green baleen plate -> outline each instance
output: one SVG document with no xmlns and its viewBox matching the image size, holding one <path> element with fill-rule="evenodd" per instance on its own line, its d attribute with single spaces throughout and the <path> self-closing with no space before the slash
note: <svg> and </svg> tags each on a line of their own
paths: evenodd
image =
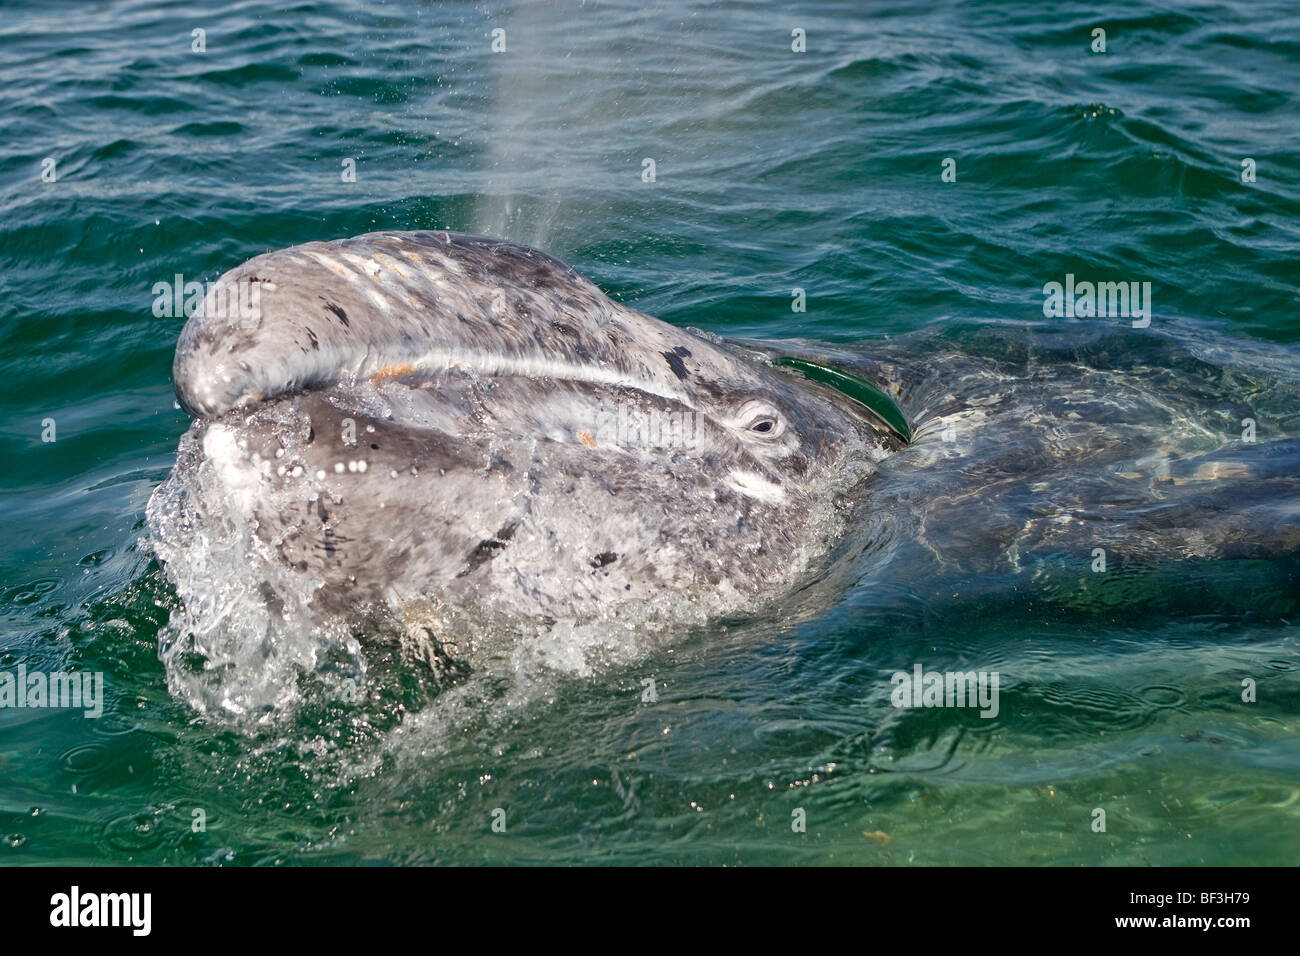
<svg viewBox="0 0 1300 956">
<path fill-rule="evenodd" d="M 805 360 L 791 357 L 782 357 L 774 360 L 775 365 L 795 369 L 810 379 L 831 387 L 862 404 L 894 432 L 902 441 L 911 443 L 912 431 L 904 414 L 895 402 L 882 390 L 861 378 L 834 368 Z"/>
</svg>

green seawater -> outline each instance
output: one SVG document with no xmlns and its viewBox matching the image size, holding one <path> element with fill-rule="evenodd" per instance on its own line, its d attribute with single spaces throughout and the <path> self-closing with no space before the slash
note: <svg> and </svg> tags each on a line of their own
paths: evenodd
<svg viewBox="0 0 1300 956">
<path fill-rule="evenodd" d="M 208 280 L 266 250 L 382 229 L 453 229 L 526 241 L 564 259 L 616 298 L 667 321 L 734 338 L 813 340 L 871 353 L 873 343 L 927 330 L 965 348 L 981 321 L 1045 328 L 1042 285 L 1066 277 L 1152 281 L 1153 327 L 1176 339 L 1208 335 L 1294 370 L 1300 334 L 1300 8 L 1287 2 L 1085 3 L 569 3 L 125 2 L 0 4 L 0 672 L 102 672 L 106 698 L 98 720 L 76 710 L 0 707 L 0 865 L 111 863 L 206 865 L 408 863 L 665 864 L 1294 864 L 1300 857 L 1300 586 L 1294 555 L 1234 563 L 1190 581 L 1175 568 L 1129 592 L 1075 582 L 1041 594 L 1026 579 L 880 585 L 869 565 L 812 615 L 782 615 L 690 633 L 633 665 L 437 688 L 375 651 L 376 690 L 356 703 L 312 694 L 290 718 L 251 727 L 194 709 L 169 690 L 158 641 L 178 599 L 145 543 L 144 503 L 167 474 L 188 419 L 174 404 L 169 371 L 182 318 L 154 315 L 155 283 Z M 890 707 L 890 674 L 913 667 L 995 670 L 1004 678 L 1000 713 Z"/>
</svg>

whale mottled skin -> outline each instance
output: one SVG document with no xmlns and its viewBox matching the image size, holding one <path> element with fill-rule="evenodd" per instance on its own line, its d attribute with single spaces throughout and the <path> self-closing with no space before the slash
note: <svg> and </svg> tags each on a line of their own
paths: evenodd
<svg viewBox="0 0 1300 956">
<path fill-rule="evenodd" d="M 293 605 L 301 581 L 309 613 L 347 620 L 432 607 L 436 617 L 507 627 L 523 622 L 618 620 L 648 624 L 708 620 L 789 587 L 833 538 L 843 503 L 900 440 L 856 403 L 773 366 L 763 355 L 669 325 L 613 301 L 559 260 L 520 245 L 446 232 L 382 232 L 334 242 L 314 242 L 259 256 L 222 276 L 181 332 L 173 368 L 178 401 L 197 418 L 182 444 L 175 471 L 152 520 L 172 576 L 182 579 L 203 556 L 194 541 L 239 539 L 270 606 Z"/>
<path fill-rule="evenodd" d="M 181 440 L 174 469 L 148 502 L 149 541 L 181 601 L 160 640 L 170 686 L 202 708 L 257 715 L 286 704 L 300 675 L 365 672 L 368 647 L 398 645 L 404 657 L 445 677 L 526 659 L 572 672 L 634 658 L 698 624 L 750 620 L 785 627 L 868 587 L 876 600 L 930 606 L 977 596 L 1100 613 L 1141 613 L 1169 595 L 1193 613 L 1198 592 L 1215 607 L 1224 599 L 1211 563 L 1248 562 L 1269 613 L 1292 613 L 1300 547 L 1300 356 L 1185 328 L 1142 331 L 1087 322 L 1034 330 L 1021 323 L 949 323 L 855 350 L 798 342 L 777 353 L 674 327 L 613 301 L 563 263 L 522 245 L 443 232 L 385 232 L 262 254 L 221 277 L 181 333 L 174 364 L 177 398 L 196 418 Z M 897 399 L 896 416 L 876 403 L 882 390 Z"/>
</svg>

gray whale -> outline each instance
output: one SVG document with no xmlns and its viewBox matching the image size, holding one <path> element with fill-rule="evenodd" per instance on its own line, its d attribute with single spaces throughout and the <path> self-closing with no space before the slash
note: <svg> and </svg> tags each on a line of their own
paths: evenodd
<svg viewBox="0 0 1300 956">
<path fill-rule="evenodd" d="M 1300 547 L 1300 355 L 1184 326 L 1139 332 L 1090 322 L 1032 328 L 1020 323 L 950 323 L 858 349 L 789 342 L 779 352 L 682 330 L 614 302 L 561 262 L 524 246 L 442 232 L 381 233 L 260 255 L 221 277 L 182 332 L 174 363 L 178 399 L 196 418 L 181 440 L 174 468 L 148 502 L 149 543 L 180 598 L 160 641 L 170 686 L 201 708 L 260 714 L 294 702 L 293 683 L 305 673 L 365 673 L 361 643 L 394 641 L 403 655 L 445 677 L 505 661 L 516 676 L 547 666 L 581 674 L 603 662 L 632 661 L 697 625 L 744 620 L 771 634 L 845 600 L 903 616 L 955 601 L 1054 608 L 1053 614 L 1181 615 L 1251 600 L 1272 613 L 1292 613 Z M 912 435 L 870 398 L 872 382 L 893 394 L 916 428 Z M 1257 583 L 1255 598 L 1236 593 L 1243 566 Z"/>
<path fill-rule="evenodd" d="M 334 242 L 314 242 L 256 257 L 219 278 L 180 335 L 173 369 L 178 401 L 197 418 L 182 442 L 175 470 L 151 504 L 151 523 L 161 556 L 186 599 L 202 589 L 211 548 L 241 550 L 243 570 L 279 616 L 353 622 L 385 616 L 426 635 L 433 663 L 469 653 L 495 630 L 533 623 L 610 621 L 629 627 L 707 621 L 788 589 L 842 529 L 845 501 L 901 439 L 860 403 L 769 361 L 769 355 L 680 329 L 617 303 L 557 259 L 520 245 L 445 232 L 382 232 Z"/>
</svg>

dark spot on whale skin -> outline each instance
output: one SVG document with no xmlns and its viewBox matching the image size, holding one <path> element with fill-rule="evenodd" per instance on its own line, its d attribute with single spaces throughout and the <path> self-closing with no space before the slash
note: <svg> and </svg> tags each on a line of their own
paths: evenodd
<svg viewBox="0 0 1300 956">
<path fill-rule="evenodd" d="M 343 560 L 341 556 L 344 546 L 350 543 L 353 539 L 345 535 L 341 535 L 329 527 L 325 527 L 322 532 L 322 540 L 316 547 L 318 551 L 323 551 L 327 558 L 335 559 L 334 564 L 339 567 L 343 567 Z"/>
<path fill-rule="evenodd" d="M 209 354 L 216 354 L 219 348 L 219 341 L 218 337 L 213 329 L 209 327 L 202 327 L 194 334 L 192 346 L 195 351 L 206 348 Z"/>
<path fill-rule="evenodd" d="M 613 552 L 605 552 L 597 555 L 592 559 L 590 563 L 593 568 L 599 569 L 616 561 L 618 557 L 617 553 Z"/>
<path fill-rule="evenodd" d="M 679 380 L 685 380 L 688 376 L 684 361 L 677 351 L 667 351 L 662 353 L 669 367 Z"/>
<path fill-rule="evenodd" d="M 678 356 L 687 357 L 691 357 L 692 354 L 689 349 L 683 346 L 676 346 L 673 350 Z"/>
<path fill-rule="evenodd" d="M 284 605 L 283 601 L 274 591 L 269 583 L 265 582 L 260 586 L 259 591 L 269 610 L 276 615 L 282 615 L 284 612 Z"/>
<path fill-rule="evenodd" d="M 350 327 L 350 322 L 344 309 L 336 304 L 326 301 L 326 308 L 333 312 L 338 319 L 346 327 Z"/>
<path fill-rule="evenodd" d="M 455 576 L 460 579 L 470 574 L 495 557 L 498 552 L 507 546 L 505 542 L 497 539 L 488 539 L 480 542 L 469 556 L 467 566 Z"/>
<path fill-rule="evenodd" d="M 728 395 L 727 390 L 717 383 L 709 380 L 707 377 L 702 377 L 693 383 L 696 388 L 709 398 L 719 401 L 724 401 L 728 399 Z"/>
<path fill-rule="evenodd" d="M 309 328 L 306 330 L 313 350 L 319 350 L 319 344 L 318 337 L 312 329 Z"/>
<path fill-rule="evenodd" d="M 508 541 L 512 539 L 519 525 L 519 521 L 511 521 L 503 525 L 501 529 L 497 531 L 495 537 L 501 541 Z"/>
<path fill-rule="evenodd" d="M 380 446 L 376 443 L 371 443 L 370 446 L 372 450 L 378 450 Z"/>
<path fill-rule="evenodd" d="M 557 331 L 566 336 L 573 338 L 579 337 L 576 329 L 571 326 L 561 322 L 553 322 L 552 327 Z"/>
</svg>

